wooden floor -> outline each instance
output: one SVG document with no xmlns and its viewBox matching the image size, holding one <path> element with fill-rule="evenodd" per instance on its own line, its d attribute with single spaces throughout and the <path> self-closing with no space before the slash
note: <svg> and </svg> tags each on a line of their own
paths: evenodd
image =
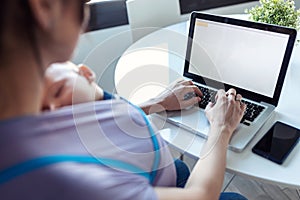
<svg viewBox="0 0 300 200">
<path fill-rule="evenodd" d="M 264 183 L 259 181 L 252 180 L 244 177 L 236 176 L 227 173 L 225 176 L 230 178 L 225 178 L 224 185 L 224 191 L 227 192 L 235 192 L 239 193 L 243 195 L 250 200 L 300 200 L 300 195 L 299 190 L 292 188 L 284 187 L 276 185 Z M 225 182 L 229 179 L 230 182 Z"/>
<path fill-rule="evenodd" d="M 300 188 L 298 189 L 285 187 L 266 183 L 235 175 L 226 172 L 223 187 L 223 192 L 236 192 L 241 194 L 250 200 L 300 200 Z M 192 169 L 196 161 L 185 156 L 184 155 L 184 160 L 189 166 Z"/>
</svg>

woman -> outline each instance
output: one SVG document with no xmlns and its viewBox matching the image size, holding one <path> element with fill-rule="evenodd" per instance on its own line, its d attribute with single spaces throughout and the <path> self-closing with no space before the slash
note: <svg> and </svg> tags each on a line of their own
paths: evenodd
<svg viewBox="0 0 300 200">
<path fill-rule="evenodd" d="M 143 113 L 136 107 L 120 100 L 81 104 L 45 114 L 40 113 L 43 95 L 44 73 L 49 65 L 56 62 L 64 62 L 70 58 L 80 34 L 86 23 L 88 7 L 83 0 L 3 0 L 1 6 L 1 25 L 0 34 L 1 44 L 0 91 L 1 95 L 0 106 L 0 155 L 2 159 L 0 165 L 0 193 L 2 198 L 9 199 L 139 199 L 218 199 L 223 180 L 226 160 L 226 148 L 234 130 L 240 122 L 246 105 L 239 103 L 242 97 L 232 89 L 227 92 L 220 90 L 217 95 L 215 104 L 210 103 L 206 109 L 206 114 L 211 124 L 210 134 L 204 152 L 193 171 L 185 188 L 181 189 L 171 187 L 174 179 L 169 172 L 174 171 L 173 163 L 164 142 L 159 135 L 155 135 L 152 128 Z M 149 160 L 145 163 L 141 162 L 145 157 Z M 166 174 L 164 178 L 159 175 Z"/>
</svg>

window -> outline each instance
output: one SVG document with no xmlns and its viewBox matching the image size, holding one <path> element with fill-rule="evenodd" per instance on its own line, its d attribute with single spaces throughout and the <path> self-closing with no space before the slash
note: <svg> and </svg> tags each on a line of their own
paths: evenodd
<svg viewBox="0 0 300 200">
<path fill-rule="evenodd" d="M 108 28 L 128 24 L 128 20 L 126 6 L 125 0 L 113 0 L 105 1 L 97 0 L 93 0 L 90 5 L 91 13 L 90 20 L 88 28 L 88 31 L 90 31 Z"/>
<path fill-rule="evenodd" d="M 186 14 L 196 10 L 201 11 L 199 10 L 204 10 L 214 8 L 225 6 L 227 6 L 241 3 L 257 1 L 258 0 L 179 0 L 180 4 L 181 12 L 181 14 Z"/>
</svg>

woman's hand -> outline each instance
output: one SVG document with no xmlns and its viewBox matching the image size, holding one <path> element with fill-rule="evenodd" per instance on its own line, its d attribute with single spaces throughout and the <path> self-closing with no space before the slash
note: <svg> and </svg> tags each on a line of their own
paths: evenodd
<svg viewBox="0 0 300 200">
<path fill-rule="evenodd" d="M 194 85 L 192 81 L 182 80 L 173 83 L 163 92 L 156 98 L 161 99 L 161 105 L 168 111 L 179 110 L 192 106 L 200 101 L 201 101 L 202 94 L 200 90 L 197 86 Z"/>
<path fill-rule="evenodd" d="M 210 123 L 211 127 L 216 128 L 221 128 L 221 130 L 224 130 L 230 134 L 230 138 L 235 129 L 236 129 L 242 118 L 246 108 L 245 104 L 241 102 L 242 97 L 240 94 L 236 94 L 236 91 L 233 89 L 231 89 L 226 92 L 223 90 L 219 90 L 216 96 L 216 101 L 214 104 L 210 102 L 205 109 L 206 115 Z"/>
<path fill-rule="evenodd" d="M 200 101 L 201 101 L 202 94 L 199 88 L 192 83 L 192 81 L 181 80 L 175 82 L 171 84 L 160 94 L 156 97 L 140 105 L 139 106 L 143 109 L 146 114 L 149 114 L 164 111 L 170 111 L 179 110 L 192 106 Z"/>
</svg>

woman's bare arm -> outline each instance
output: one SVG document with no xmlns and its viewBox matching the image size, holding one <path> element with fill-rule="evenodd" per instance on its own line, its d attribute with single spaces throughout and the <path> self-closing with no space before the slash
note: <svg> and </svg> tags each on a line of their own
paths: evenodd
<svg viewBox="0 0 300 200">
<path fill-rule="evenodd" d="M 222 90 L 218 91 L 215 104 L 210 103 L 206 109 L 206 114 L 211 126 L 208 139 L 200 155 L 200 158 L 195 166 L 187 183 L 185 189 L 173 188 L 155 188 L 155 189 L 160 200 L 171 199 L 175 200 L 178 199 L 200 199 L 211 200 L 218 199 L 221 191 L 225 171 L 227 147 L 233 132 L 239 123 L 243 115 L 246 106 L 235 99 L 241 100 L 241 95 L 236 95 L 236 91 L 231 89 L 226 93 Z"/>
</svg>

